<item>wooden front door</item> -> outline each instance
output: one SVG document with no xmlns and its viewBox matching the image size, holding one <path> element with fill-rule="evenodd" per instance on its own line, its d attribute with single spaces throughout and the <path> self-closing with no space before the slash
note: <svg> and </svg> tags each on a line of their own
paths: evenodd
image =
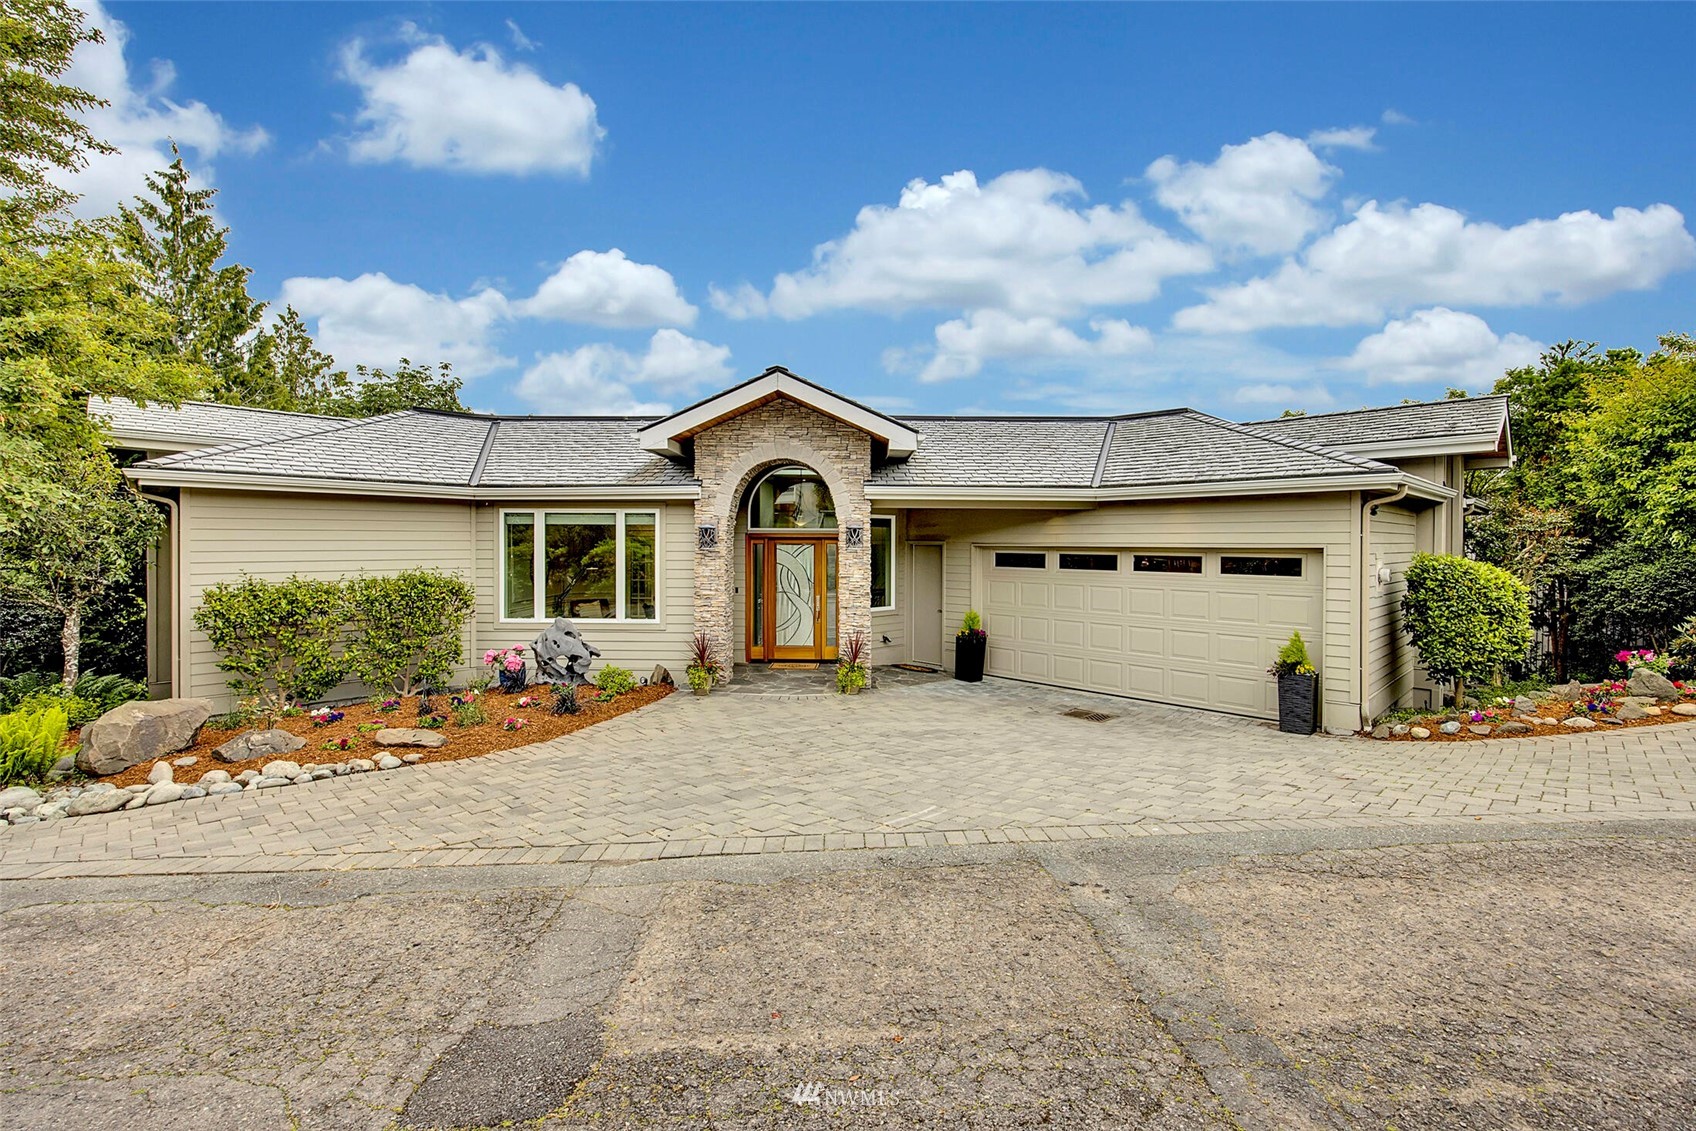
<svg viewBox="0 0 1696 1131">
<path fill-rule="evenodd" d="M 829 660 L 837 657 L 837 539 L 832 535 L 749 535 L 747 570 L 747 655 L 750 661 L 791 660 Z"/>
</svg>

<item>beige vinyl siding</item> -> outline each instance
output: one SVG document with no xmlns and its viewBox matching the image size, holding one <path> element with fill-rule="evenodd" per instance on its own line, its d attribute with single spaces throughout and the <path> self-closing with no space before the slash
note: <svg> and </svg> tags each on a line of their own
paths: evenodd
<svg viewBox="0 0 1696 1131">
<path fill-rule="evenodd" d="M 906 531 L 906 513 L 890 508 L 873 507 L 873 511 L 879 517 L 894 517 L 894 536 L 892 542 L 893 608 L 887 611 L 877 611 L 872 613 L 870 633 L 871 663 L 878 664 L 905 662 L 911 659 L 908 648 L 910 603 L 908 598 L 909 558 Z M 889 638 L 889 644 L 882 643 L 884 636 Z"/>
<path fill-rule="evenodd" d="M 235 704 L 224 673 L 215 667 L 220 655 L 192 624 L 192 616 L 208 586 L 246 574 L 275 581 L 294 574 L 327 579 L 420 567 L 440 569 L 471 580 L 470 510 L 467 504 L 372 497 L 320 496 L 196 489 L 181 492 L 183 599 L 180 628 L 186 641 L 185 686 L 176 694 L 209 697 L 226 710 Z M 336 697 L 364 694 L 358 685 L 343 685 Z"/>
<path fill-rule="evenodd" d="M 1341 492 L 1333 494 L 1112 504 L 1081 511 L 1052 511 L 917 509 L 908 512 L 907 538 L 944 541 L 945 663 L 953 665 L 953 633 L 968 608 L 981 607 L 984 590 L 978 546 L 1006 546 L 1194 550 L 1317 549 L 1323 556 L 1323 626 L 1321 683 L 1326 727 L 1353 731 L 1359 723 L 1356 602 L 1359 582 L 1355 567 L 1359 539 L 1357 494 Z"/>
<path fill-rule="evenodd" d="M 478 660 L 486 649 L 529 644 L 550 621 L 502 621 L 500 614 L 500 515 L 503 510 L 648 511 L 657 512 L 656 584 L 658 622 L 613 622 L 584 619 L 576 622 L 586 641 L 603 653 L 595 668 L 610 663 L 633 670 L 639 678 L 647 676 L 655 664 L 663 664 L 679 679 L 686 665 L 693 631 L 693 508 L 687 503 L 592 502 L 542 503 L 516 498 L 508 501 L 476 503 L 471 509 L 475 527 L 470 537 L 475 551 L 475 583 L 478 595 L 472 654 Z"/>
<path fill-rule="evenodd" d="M 1405 572 L 1418 545 L 1418 515 L 1403 508 L 1386 506 L 1371 517 L 1369 567 L 1375 572 L 1369 587 L 1368 618 L 1368 645 L 1371 713 L 1376 716 L 1398 705 L 1407 705 L 1417 677 L 1416 655 L 1402 630 L 1403 619 L 1401 603 L 1406 591 Z M 1385 566 L 1391 571 L 1388 583 L 1377 580 Z"/>
</svg>

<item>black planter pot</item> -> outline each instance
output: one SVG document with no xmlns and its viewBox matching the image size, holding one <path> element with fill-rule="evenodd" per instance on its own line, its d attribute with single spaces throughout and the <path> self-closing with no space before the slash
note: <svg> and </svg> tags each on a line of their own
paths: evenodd
<svg viewBox="0 0 1696 1131">
<path fill-rule="evenodd" d="M 956 636 L 956 655 L 955 678 L 960 681 L 971 682 L 980 682 L 983 676 L 987 644 L 987 636 Z"/>
<path fill-rule="evenodd" d="M 500 690 L 504 693 L 513 694 L 523 691 L 528 685 L 528 664 L 515 671 L 509 671 L 503 668 L 498 673 Z"/>
<path fill-rule="evenodd" d="M 1294 734 L 1309 735 L 1315 732 L 1317 724 L 1317 705 L 1318 677 L 1313 674 L 1291 674 L 1278 675 L 1279 727 L 1281 732 Z"/>
</svg>

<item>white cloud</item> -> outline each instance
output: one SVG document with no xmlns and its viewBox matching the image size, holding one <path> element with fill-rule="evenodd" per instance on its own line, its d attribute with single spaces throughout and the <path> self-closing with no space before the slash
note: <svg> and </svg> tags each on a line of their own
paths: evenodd
<svg viewBox="0 0 1696 1131">
<path fill-rule="evenodd" d="M 1208 290 L 1209 302 L 1179 311 L 1172 322 L 1177 328 L 1207 332 L 1238 332 L 1278 326 L 1315 325 L 1338 326 L 1378 321 L 1391 313 L 1432 304 L 1527 306 L 1550 302 L 1579 303 L 1620 291 L 1650 289 L 1671 273 L 1696 264 L 1696 242 L 1685 229 L 1682 215 L 1668 204 L 1616 208 L 1609 219 L 1588 211 L 1567 213 L 1553 220 L 1532 220 L 1511 228 L 1467 220 L 1459 211 L 1433 204 L 1383 206 L 1368 200 L 1347 223 L 1318 238 L 1299 259 L 1288 259 L 1275 273 L 1242 283 Z"/>
<path fill-rule="evenodd" d="M 505 20 L 505 25 L 516 50 L 527 52 L 535 51 L 541 44 L 527 36 L 515 20 L 509 18 Z"/>
<path fill-rule="evenodd" d="M 764 300 L 749 288 L 712 292 L 716 307 L 735 318 L 769 312 L 790 320 L 846 308 L 896 313 L 915 308 L 997 309 L 1021 316 L 1073 317 L 1094 306 L 1146 301 L 1158 294 L 1164 278 L 1207 271 L 1213 260 L 1206 248 L 1178 240 L 1145 220 L 1132 203 L 1086 207 L 1072 203 L 1084 194 L 1076 179 L 1041 168 L 1009 172 L 982 186 L 970 170 L 944 176 L 935 184 L 915 179 L 902 191 L 897 206 L 874 205 L 863 208 L 847 235 L 816 247 L 811 267 L 778 276 Z"/>
<path fill-rule="evenodd" d="M 1371 150 L 1375 148 L 1374 140 L 1376 132 L 1376 127 L 1360 126 L 1334 128 L 1314 131 L 1307 136 L 1308 145 L 1323 148 L 1342 148 L 1362 150 Z"/>
<path fill-rule="evenodd" d="M 342 76 L 359 87 L 365 99 L 356 116 L 358 130 L 347 142 L 352 159 L 364 162 L 402 161 L 412 166 L 484 173 L 566 173 L 587 177 L 604 131 L 597 122 L 595 101 L 572 82 L 554 86 L 527 65 L 507 62 L 494 47 L 478 43 L 460 52 L 440 37 L 426 36 L 409 24 L 403 31 L 410 50 L 400 61 L 384 64 L 367 59 L 364 41 L 355 39 L 342 52 Z"/>
<path fill-rule="evenodd" d="M 1383 111 L 1380 119 L 1383 124 L 1390 125 L 1417 125 L 1416 119 L 1393 108 L 1388 108 Z"/>
<path fill-rule="evenodd" d="M 1238 145 L 1224 145 L 1213 163 L 1181 162 L 1167 155 L 1149 165 L 1145 175 L 1155 186 L 1155 199 L 1172 211 L 1193 231 L 1216 246 L 1267 254 L 1291 250 L 1324 224 L 1327 216 L 1314 204 L 1326 194 L 1340 171 L 1320 159 L 1306 142 L 1274 131 Z"/>
<path fill-rule="evenodd" d="M 585 250 L 572 255 L 543 283 L 533 297 L 518 304 L 519 312 L 527 316 L 609 327 L 643 327 L 669 324 L 692 325 L 698 310 L 681 296 L 671 275 L 661 267 L 630 261 L 619 248 L 604 252 Z"/>
<path fill-rule="evenodd" d="M 381 273 L 367 273 L 354 279 L 295 277 L 284 281 L 278 305 L 291 305 L 304 317 L 314 321 L 317 344 L 345 367 L 362 364 L 392 368 L 403 355 L 418 363 L 452 362 L 457 375 L 471 379 L 513 363 L 489 342 L 495 326 L 509 315 L 509 301 L 491 287 L 459 300 L 412 285 L 396 282 Z"/>
<path fill-rule="evenodd" d="M 606 343 L 596 343 L 543 356 L 522 375 L 516 390 L 519 397 L 542 410 L 566 413 L 606 413 L 646 415 L 669 412 L 669 401 L 639 399 L 649 390 L 664 395 L 684 395 L 705 385 L 725 383 L 730 376 L 729 350 L 667 328 L 655 331 L 644 354 L 637 355 Z M 647 386 L 641 394 L 633 386 Z"/>
<path fill-rule="evenodd" d="M 80 217 L 107 215 L 145 189 L 146 176 L 171 164 L 170 141 L 188 151 L 195 179 L 209 184 L 214 174 L 209 161 L 225 153 L 252 154 L 271 140 L 262 128 L 235 129 L 202 101 L 177 102 L 168 96 L 177 79 L 172 63 L 154 59 L 145 80 L 132 76 L 126 53 L 129 43 L 129 29 L 95 1 L 85 5 L 89 25 L 103 30 L 104 43 L 84 43 L 77 48 L 63 81 L 109 101 L 110 106 L 90 108 L 82 117 L 95 137 L 117 147 L 115 155 L 92 154 L 86 168 L 76 173 L 54 173 L 55 182 L 83 196 L 73 210 Z"/>
<path fill-rule="evenodd" d="M 1096 336 L 1089 340 L 1054 319 L 1045 317 L 1020 318 L 1000 311 L 982 310 L 938 325 L 935 330 L 936 349 L 918 376 L 921 382 L 930 383 L 977 375 L 987 359 L 1011 359 L 1033 362 L 1088 358 L 1120 357 L 1147 348 L 1153 340 L 1148 331 L 1121 320 L 1097 319 L 1089 323 Z M 898 357 L 885 359 L 900 364 Z"/>
<path fill-rule="evenodd" d="M 766 317 L 770 312 L 766 297 L 756 288 L 745 281 L 729 289 L 724 289 L 715 284 L 709 285 L 709 300 L 715 309 L 729 317 L 738 320 Z"/>
<path fill-rule="evenodd" d="M 1393 320 L 1380 331 L 1363 339 L 1349 357 L 1337 363 L 1339 367 L 1363 372 L 1370 383 L 1426 384 L 1470 388 L 1489 388 L 1506 370 L 1534 363 L 1546 347 L 1532 339 L 1513 333 L 1497 336 L 1483 319 L 1469 313 L 1437 307 L 1418 311 L 1405 319 Z"/>
<path fill-rule="evenodd" d="M 1287 383 L 1258 383 L 1241 386 L 1230 396 L 1233 403 L 1258 411 L 1271 407 L 1316 410 L 1329 408 L 1335 405 L 1336 399 L 1323 384 L 1313 382 L 1299 385 Z"/>
</svg>

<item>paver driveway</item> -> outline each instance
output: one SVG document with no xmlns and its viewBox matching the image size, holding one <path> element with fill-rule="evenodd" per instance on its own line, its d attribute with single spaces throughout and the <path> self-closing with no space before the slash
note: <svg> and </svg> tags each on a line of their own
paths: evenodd
<svg viewBox="0 0 1696 1131">
<path fill-rule="evenodd" d="M 1072 839 L 1321 822 L 1338 824 L 1494 818 L 1541 820 L 1638 817 L 1696 818 L 1696 723 L 1545 739 L 1455 744 L 1376 743 L 1356 738 L 1293 737 L 1258 722 L 997 681 L 972 686 L 949 681 L 885 689 L 872 695 L 794 700 L 683 695 L 555 741 L 480 758 L 0 831 L 0 878 L 606 860 L 749 852 Z M 1114 714 L 1106 723 L 1075 720 L 1060 713 L 1078 705 Z"/>
</svg>

